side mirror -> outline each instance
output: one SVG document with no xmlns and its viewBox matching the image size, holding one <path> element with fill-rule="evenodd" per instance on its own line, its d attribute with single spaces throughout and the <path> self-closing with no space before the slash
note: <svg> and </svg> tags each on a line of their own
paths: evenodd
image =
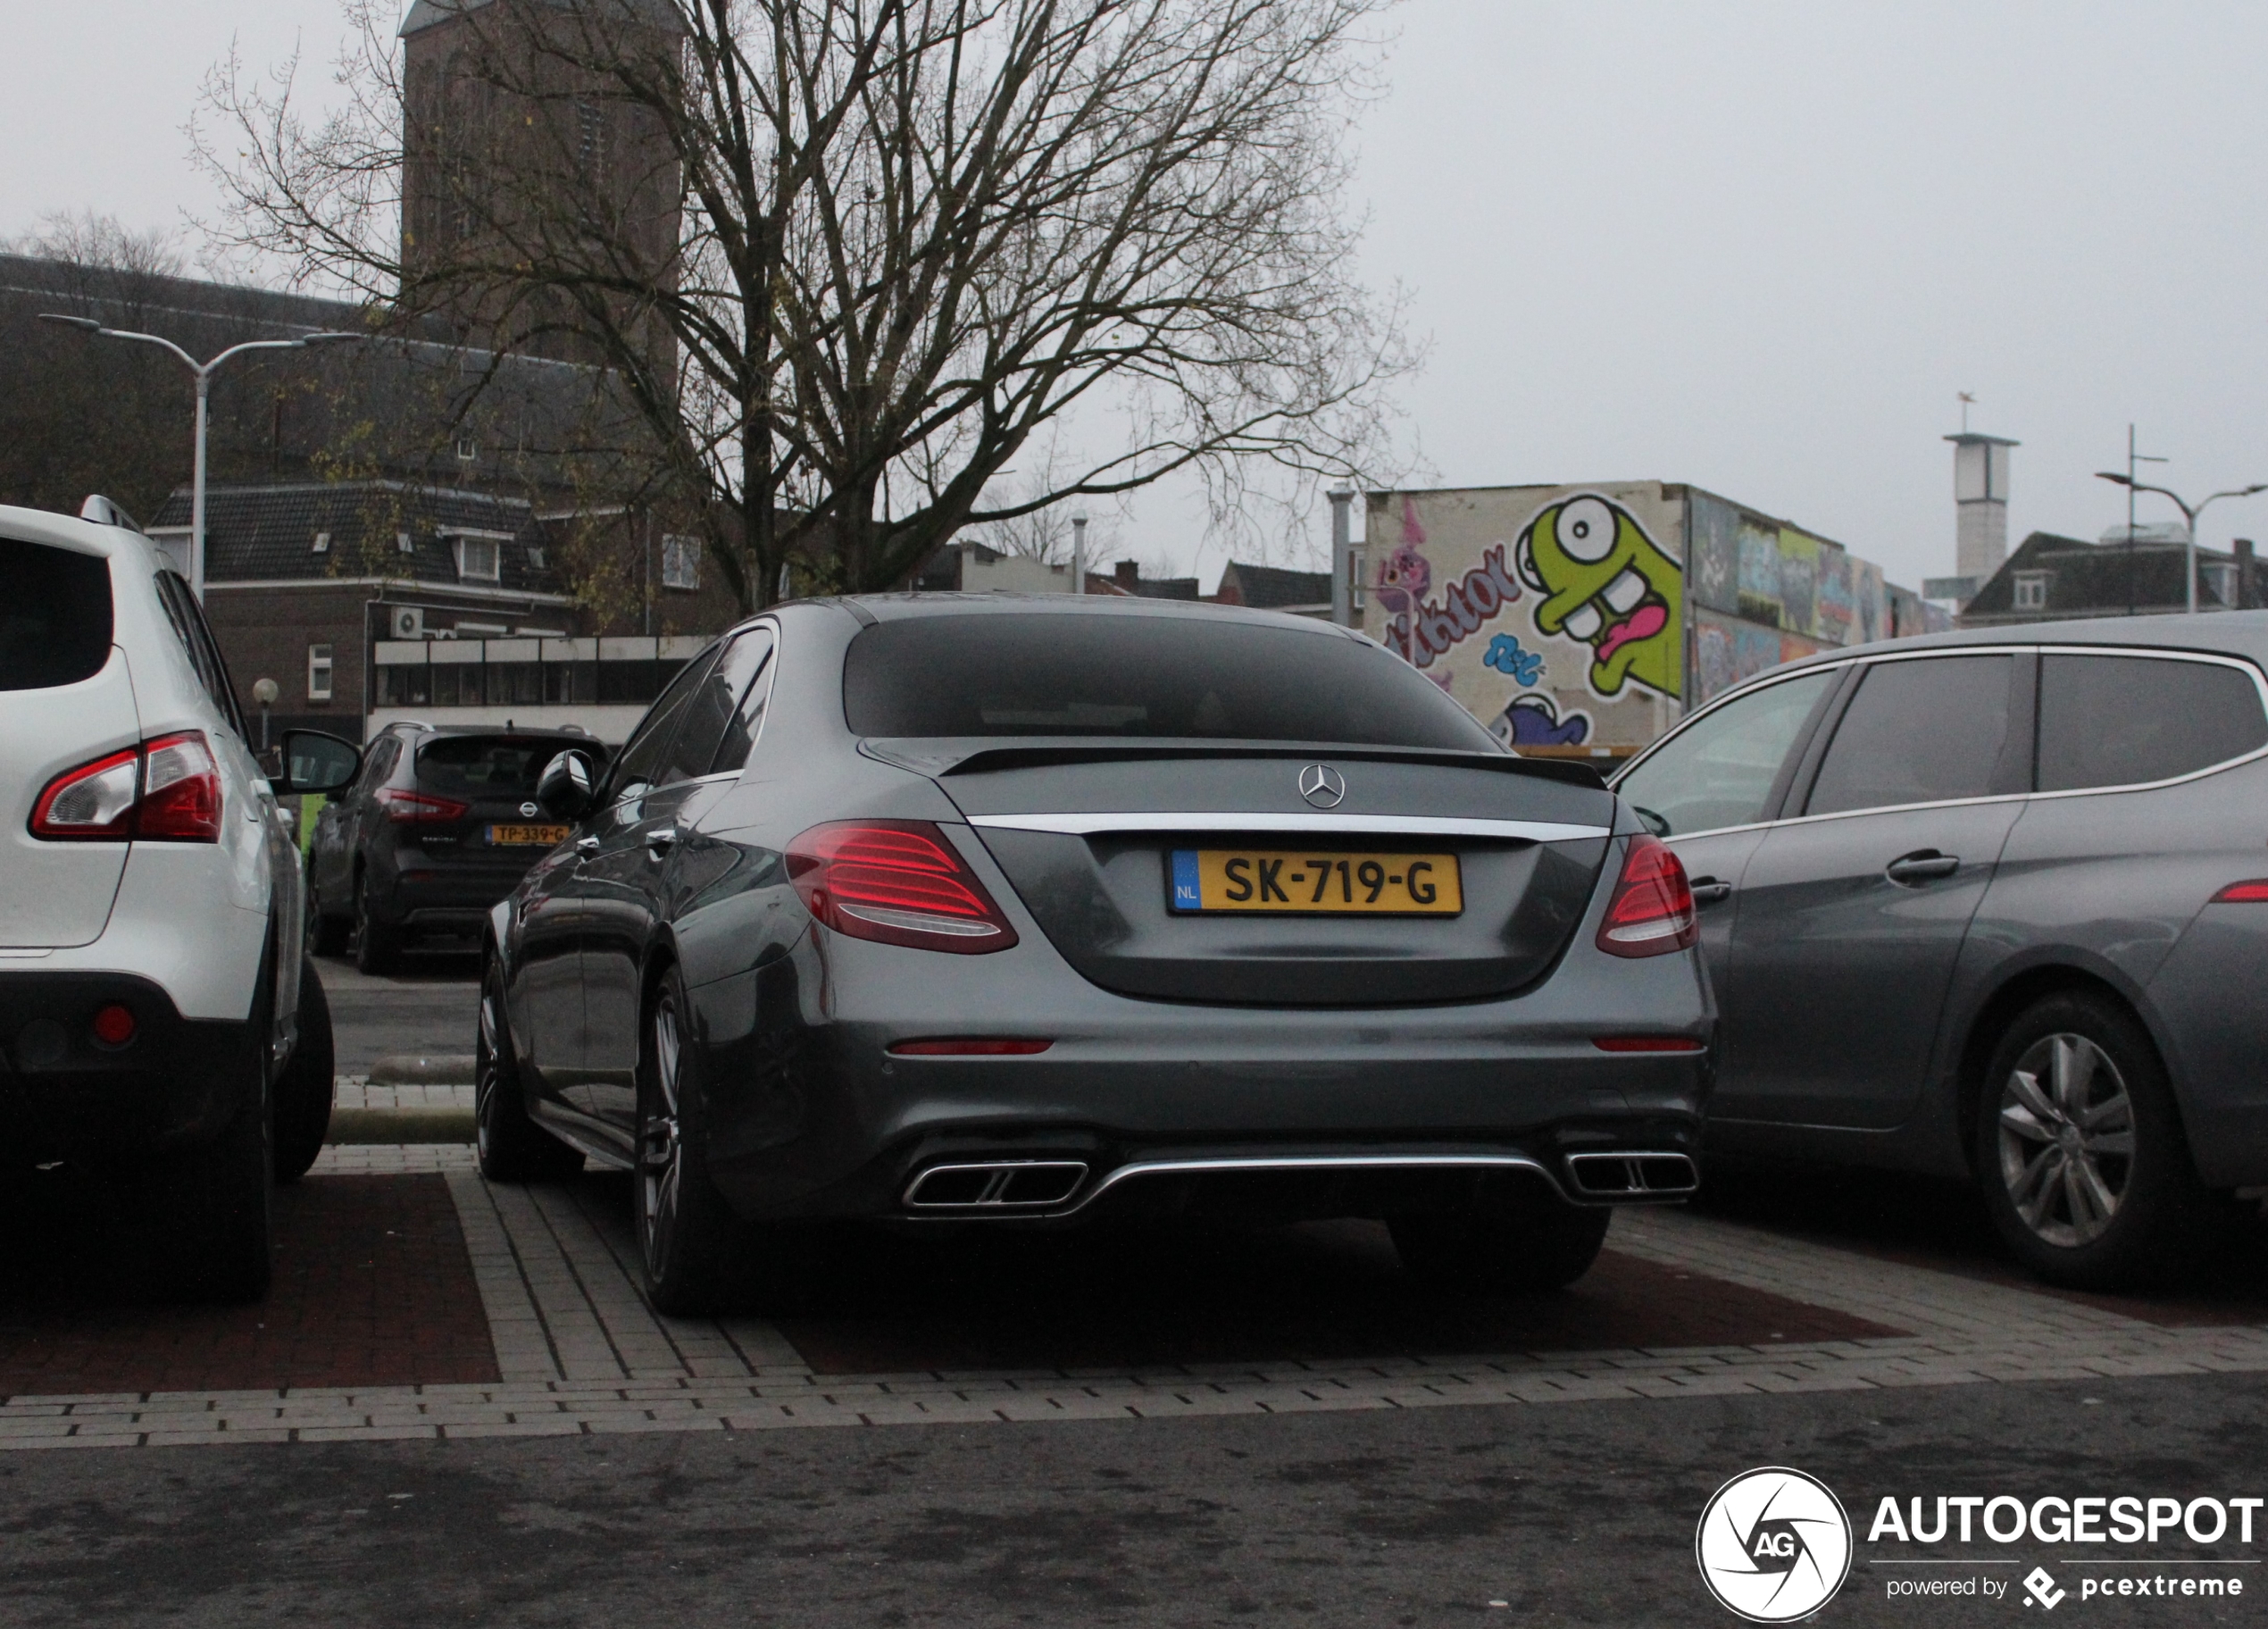
<svg viewBox="0 0 2268 1629">
<path fill-rule="evenodd" d="M 596 774 L 588 758 L 580 751 L 571 749 L 557 754 L 542 770 L 536 789 L 536 799 L 546 813 L 560 820 L 579 821 L 591 811 L 596 802 Z"/>
<path fill-rule="evenodd" d="M 282 774 L 271 780 L 278 795 L 302 795 L 336 792 L 354 781 L 363 762 L 362 751 L 348 740 L 326 733 L 301 729 L 285 731 L 281 746 Z"/>
</svg>

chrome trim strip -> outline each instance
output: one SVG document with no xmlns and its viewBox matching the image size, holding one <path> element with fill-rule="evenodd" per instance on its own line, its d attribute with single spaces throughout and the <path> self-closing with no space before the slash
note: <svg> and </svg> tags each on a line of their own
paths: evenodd
<svg viewBox="0 0 2268 1629">
<path fill-rule="evenodd" d="M 1151 1176 L 1213 1173 L 1347 1169 L 1454 1168 L 1522 1170 L 1543 1177 L 1562 1198 L 1574 1203 L 1587 1202 L 1582 1197 L 1572 1195 L 1547 1166 L 1534 1158 L 1517 1155 L 1383 1155 L 1374 1156 L 1264 1157 L 1145 1161 L 1121 1166 L 1109 1173 L 1074 1205 L 1052 1215 L 1074 1215 L 1121 1183 Z"/>
<path fill-rule="evenodd" d="M 1279 832 L 1330 836 L 1469 837 L 1541 843 L 1609 837 L 1608 827 L 1545 822 L 1413 815 L 1363 815 L 1242 812 L 1142 813 L 1055 813 L 969 815 L 971 826 L 1080 836 L 1127 832 Z"/>
</svg>

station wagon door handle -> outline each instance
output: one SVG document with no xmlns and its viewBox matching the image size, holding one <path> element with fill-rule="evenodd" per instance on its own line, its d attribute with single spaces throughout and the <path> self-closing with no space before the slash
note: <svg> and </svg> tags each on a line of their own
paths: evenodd
<svg viewBox="0 0 2268 1629">
<path fill-rule="evenodd" d="M 1730 897 L 1734 890 L 1732 883 L 1709 876 L 1693 879 L 1689 886 L 1696 906 L 1705 906 L 1721 902 Z"/>
<path fill-rule="evenodd" d="M 1893 882 L 1909 886 L 1952 876 L 1959 871 L 1961 863 L 1958 856 L 1947 856 L 1933 850 L 1924 850 L 1905 856 L 1891 862 L 1886 868 L 1885 875 Z"/>
</svg>

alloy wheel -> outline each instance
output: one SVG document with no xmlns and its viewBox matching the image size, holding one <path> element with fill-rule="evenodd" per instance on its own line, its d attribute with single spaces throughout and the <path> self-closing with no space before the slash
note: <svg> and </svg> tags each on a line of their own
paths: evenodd
<svg viewBox="0 0 2268 1629">
<path fill-rule="evenodd" d="M 2024 1052 L 2002 1089 L 1997 1122 L 2000 1176 L 2017 1215 L 2042 1241 L 2066 1249 L 2091 1244 L 2109 1229 L 2127 1192 L 2137 1143 L 2133 1103 L 2115 1063 L 2103 1048 L 2083 1035 L 2060 1032 L 2042 1038 Z"/>
<path fill-rule="evenodd" d="M 642 1244 L 648 1275 L 655 1280 L 664 1276 L 666 1259 L 677 1223 L 682 1181 L 682 1149 L 680 1130 L 680 1039 L 673 1004 L 666 997 L 656 1005 L 652 1029 L 654 1095 L 641 1115 L 638 1159 Z"/>
<path fill-rule="evenodd" d="M 484 978 L 478 1016 L 475 1099 L 476 1150 L 483 1162 L 493 1160 L 490 1123 L 498 1083 L 501 1021 L 494 978 Z"/>
</svg>

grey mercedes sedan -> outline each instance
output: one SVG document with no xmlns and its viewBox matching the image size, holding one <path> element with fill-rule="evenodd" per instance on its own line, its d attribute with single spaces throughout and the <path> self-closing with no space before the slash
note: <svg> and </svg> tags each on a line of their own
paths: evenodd
<svg viewBox="0 0 2268 1629">
<path fill-rule="evenodd" d="M 2079 622 L 1939 636 L 1795 664 L 1764 675 L 1696 714 L 1620 774 L 1615 789 L 1688 866 L 1723 1026 L 1710 1148 L 1973 1177 L 2013 1249 L 2044 1278 L 2099 1289 L 2162 1278 L 2210 1245 L 2233 1191 L 2268 1182 L 2268 613 Z"/>
<path fill-rule="evenodd" d="M 631 1172 L 647 1292 L 665 1312 L 755 1300 L 789 1279 L 806 1222 L 863 1217 L 907 1225 L 1046 1225 L 1133 1211 L 1383 1218 L 1413 1271 L 1500 1290 L 1558 1286 L 1588 1268 L 1616 1205 L 1689 1193 L 1715 1025 L 1683 871 L 1586 767 L 1521 761 L 1415 670 L 1355 633 L 1299 619 L 1229 608 L 1050 597 L 908 596 L 791 603 L 737 627 L 683 670 L 605 773 L 571 750 L 546 769 L 538 798 L 573 831 L 493 914 L 478 1032 L 479 1159 L 490 1177 L 522 1181 L 596 1160 Z"/>
</svg>

